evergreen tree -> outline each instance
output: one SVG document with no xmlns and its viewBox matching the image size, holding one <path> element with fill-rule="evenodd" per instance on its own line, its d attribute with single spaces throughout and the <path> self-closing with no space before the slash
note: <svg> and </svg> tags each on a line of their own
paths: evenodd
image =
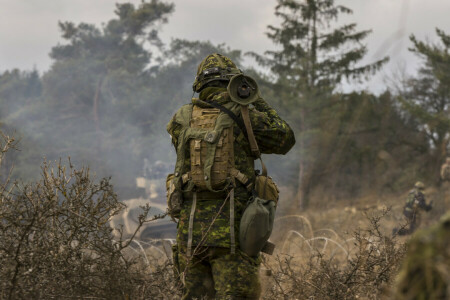
<svg viewBox="0 0 450 300">
<path fill-rule="evenodd" d="M 273 88 L 275 93 L 282 102 L 278 106 L 287 108 L 285 112 L 297 133 L 299 163 L 298 176 L 298 191 L 297 196 L 300 206 L 304 207 L 308 206 L 308 195 L 314 184 L 319 182 L 326 171 L 325 161 L 333 148 L 336 126 L 330 124 L 330 120 L 339 119 L 339 110 L 335 109 L 340 102 L 340 98 L 332 95 L 343 79 L 360 81 L 377 71 L 388 60 L 385 58 L 367 65 L 358 65 L 368 50 L 362 42 L 370 34 L 371 30 L 357 31 L 355 23 L 332 27 L 336 22 L 340 14 L 350 14 L 353 10 L 340 5 L 336 5 L 334 0 L 279 0 L 274 14 L 282 20 L 279 27 L 269 26 L 268 37 L 281 49 L 266 52 L 266 57 L 252 54 L 262 65 L 270 67 L 276 79 Z"/>
<path fill-rule="evenodd" d="M 87 164 L 100 176 L 112 176 L 118 191 L 123 193 L 124 187 L 135 188 L 135 180 L 142 168 L 142 160 L 150 156 L 148 148 L 157 142 L 150 137 L 157 128 L 152 121 L 158 113 L 158 109 L 152 109 L 152 73 L 151 69 L 152 57 L 152 50 L 160 46 L 157 29 L 160 24 L 167 21 L 167 17 L 173 10 L 173 5 L 154 0 L 135 5 L 127 3 L 123 4 L 116 4 L 115 16 L 100 27 L 84 23 L 78 25 L 68 22 L 58 23 L 65 42 L 52 48 L 50 55 L 53 60 L 50 70 L 42 77 L 42 96 L 32 105 L 27 105 L 11 117 L 11 126 L 27 133 L 26 138 L 30 137 L 41 146 L 29 150 L 38 151 L 39 162 L 43 156 L 50 160 L 71 156 L 74 163 Z M 28 179 L 28 173 L 21 177 Z M 23 170 L 22 166 L 18 166 L 18 171 Z"/>
<path fill-rule="evenodd" d="M 406 110 L 418 123 L 418 130 L 425 134 L 432 146 L 432 150 L 429 163 L 435 182 L 437 182 L 439 177 L 439 167 L 445 159 L 445 156 L 450 155 L 450 44 L 450 35 L 439 29 L 435 29 L 440 40 L 440 44 L 433 44 L 421 41 L 419 41 L 413 34 L 410 38 L 414 46 L 409 49 L 423 60 L 423 64 L 416 77 L 410 78 L 406 83 L 406 87 L 402 94 L 400 100 Z"/>
</svg>

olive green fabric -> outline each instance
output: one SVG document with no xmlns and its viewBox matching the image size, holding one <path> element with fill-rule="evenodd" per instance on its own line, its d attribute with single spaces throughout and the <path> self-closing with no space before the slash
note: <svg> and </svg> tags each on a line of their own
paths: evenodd
<svg viewBox="0 0 450 300">
<path fill-rule="evenodd" d="M 240 249 L 249 256 L 257 256 L 269 238 L 272 232 L 275 215 L 275 201 L 263 199 L 254 196 L 245 210 L 241 219 L 239 236 L 240 244 Z"/>
<path fill-rule="evenodd" d="M 173 218 L 179 218 L 179 214 L 181 209 L 182 199 L 181 195 L 181 191 L 175 189 L 174 178 L 174 174 L 168 174 L 167 178 L 166 179 L 166 192 L 168 211 L 169 215 Z"/>
<path fill-rule="evenodd" d="M 179 276 L 185 287 L 185 291 L 182 299 L 203 299 L 204 296 L 208 299 L 259 299 L 261 287 L 258 276 L 259 271 L 260 259 L 250 257 L 238 249 L 234 255 L 230 253 L 228 248 L 209 247 L 197 249 L 199 254 L 190 259 L 185 256 L 181 252 L 176 259 L 179 264 L 180 276 Z"/>
<path fill-rule="evenodd" d="M 259 90 L 258 86 L 256 82 L 252 77 L 241 74 L 237 74 L 232 77 L 228 85 L 227 90 L 232 100 L 237 103 L 243 105 L 248 105 L 255 101 L 259 99 Z"/>
<path fill-rule="evenodd" d="M 229 202 L 222 198 L 217 199 L 204 199 L 197 202 L 197 208 L 195 214 L 193 234 L 193 246 L 200 244 L 204 246 L 230 247 L 230 229 Z M 250 110 L 250 118 L 255 136 L 262 153 L 270 153 L 285 154 L 291 149 L 295 142 L 294 134 L 289 125 L 278 116 L 277 112 L 268 105 L 263 99 L 259 99 Z M 180 176 L 190 170 L 190 158 L 189 147 L 183 146 L 182 140 L 189 125 L 180 115 L 191 113 L 193 103 L 184 106 L 179 110 L 168 124 L 167 129 L 172 137 L 172 141 L 179 155 L 175 172 Z M 235 167 L 253 182 L 255 178 L 254 167 L 254 159 L 251 155 L 250 146 L 243 134 L 235 136 L 234 151 Z M 235 194 L 235 232 L 239 232 L 239 223 L 246 205 L 251 195 L 242 183 L 236 181 Z M 182 245 L 187 245 L 188 233 L 189 215 L 193 199 L 185 198 L 182 207 L 178 224 L 177 242 Z M 203 100 L 211 100 L 223 105 L 230 105 L 231 101 L 225 88 L 208 88 L 198 96 Z M 233 121 L 234 132 L 240 132 L 237 126 Z M 185 185 L 182 189 L 189 189 Z"/>
<path fill-rule="evenodd" d="M 279 198 L 279 191 L 277 186 L 273 180 L 270 176 L 265 176 L 261 175 L 256 177 L 255 184 L 255 191 L 257 195 L 263 199 L 267 200 L 271 200 L 277 203 Z"/>
<path fill-rule="evenodd" d="M 440 175 L 442 180 L 445 181 L 450 182 L 450 158 L 447 158 L 445 163 L 441 166 Z"/>
<path fill-rule="evenodd" d="M 214 128 L 210 129 L 204 128 L 195 128 L 191 126 L 191 117 L 193 109 L 193 105 L 205 105 L 194 98 L 192 104 L 183 106 L 175 115 L 172 121 L 177 124 L 182 125 L 182 128 L 176 137 L 177 141 L 177 161 L 175 167 L 175 174 L 174 181 L 177 188 L 181 189 L 180 183 L 181 183 L 180 179 L 182 175 L 190 171 L 190 164 L 189 162 L 189 167 L 186 163 L 187 159 L 190 163 L 190 157 L 186 157 L 186 152 L 190 152 L 189 145 L 189 141 L 193 139 L 205 141 L 204 145 L 206 145 L 206 157 L 203 163 L 203 172 L 205 175 L 206 188 L 211 191 L 216 191 L 212 186 L 212 178 L 211 173 L 217 147 L 219 141 L 224 129 L 233 127 L 234 122 L 226 113 L 220 113 L 215 122 Z M 239 105 L 230 101 L 222 105 L 236 114 L 239 109 Z M 169 134 L 172 128 L 168 128 Z M 188 190 L 193 189 L 191 185 Z"/>
<path fill-rule="evenodd" d="M 221 54 L 215 53 L 207 56 L 199 65 L 197 71 L 197 75 L 193 84 L 193 90 L 196 92 L 200 92 L 209 82 L 214 81 L 227 81 L 234 75 L 241 73 L 241 71 L 239 70 L 231 59 Z M 213 68 L 218 68 L 222 71 L 219 73 L 214 73 L 210 75 L 204 74 L 205 70 L 206 71 Z"/>
<path fill-rule="evenodd" d="M 402 300 L 435 300 L 450 299 L 450 210 L 441 219 L 439 223 L 427 229 L 422 230 L 416 233 L 408 243 L 408 250 L 398 275 L 393 299 Z"/>
<path fill-rule="evenodd" d="M 431 211 L 432 207 L 431 203 L 427 205 L 424 193 L 423 193 L 421 188 L 416 188 L 411 190 L 408 195 L 406 201 L 403 211 L 403 213 L 406 218 L 408 222 L 408 227 L 402 228 L 396 232 L 400 235 L 405 235 L 413 233 L 421 224 L 421 210 L 427 211 Z"/>
<path fill-rule="evenodd" d="M 420 190 L 424 190 L 425 188 L 425 186 L 423 182 L 419 181 L 417 182 L 416 182 L 414 187 Z"/>
</svg>

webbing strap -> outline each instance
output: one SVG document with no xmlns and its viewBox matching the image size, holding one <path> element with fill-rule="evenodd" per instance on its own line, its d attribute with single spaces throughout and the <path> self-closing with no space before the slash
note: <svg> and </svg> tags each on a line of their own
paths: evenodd
<svg viewBox="0 0 450 300">
<path fill-rule="evenodd" d="M 248 105 L 241 105 L 241 110 L 242 118 L 244 122 L 246 128 L 248 139 L 248 140 L 250 144 L 251 151 L 254 156 L 260 159 L 262 168 L 262 175 L 267 176 L 267 169 L 261 158 L 261 154 L 254 135 L 252 128 L 251 121 L 250 121 Z"/>
<path fill-rule="evenodd" d="M 189 181 L 191 176 L 190 172 L 188 172 L 186 173 L 181 176 L 182 182 L 183 185 Z"/>
<path fill-rule="evenodd" d="M 247 190 L 251 191 L 253 187 L 253 182 L 244 174 L 235 168 L 234 167 L 230 170 L 230 174 L 240 182 L 247 188 Z"/>
<path fill-rule="evenodd" d="M 250 119 L 249 114 L 248 106 L 246 105 L 241 105 L 241 111 L 244 124 L 246 128 L 247 134 L 251 149 L 253 155 L 258 158 L 261 156 L 252 128 Z"/>
<path fill-rule="evenodd" d="M 235 209 L 234 204 L 235 206 L 234 195 L 234 187 L 230 192 L 230 252 L 231 254 L 235 254 L 235 247 L 236 249 L 235 240 L 235 229 L 234 225 L 235 221 Z"/>
<path fill-rule="evenodd" d="M 188 235 L 187 253 L 186 253 L 188 257 L 191 257 L 191 253 L 193 236 L 193 226 L 194 218 L 196 207 L 197 198 L 197 194 L 194 190 L 193 195 L 193 202 L 191 208 L 189 220 Z"/>
</svg>

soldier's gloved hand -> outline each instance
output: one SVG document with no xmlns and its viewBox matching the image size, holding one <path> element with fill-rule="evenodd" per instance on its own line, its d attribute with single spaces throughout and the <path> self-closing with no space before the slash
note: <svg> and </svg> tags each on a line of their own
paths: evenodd
<svg viewBox="0 0 450 300">
<path fill-rule="evenodd" d="M 271 108 L 268 104 L 263 98 L 259 97 L 259 99 L 254 102 L 253 101 L 253 105 L 256 109 L 257 110 L 262 112 L 266 111 Z"/>
</svg>

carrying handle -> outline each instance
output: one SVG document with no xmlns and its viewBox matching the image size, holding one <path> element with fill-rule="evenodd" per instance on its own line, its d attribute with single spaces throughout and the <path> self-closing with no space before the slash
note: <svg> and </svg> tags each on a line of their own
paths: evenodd
<svg viewBox="0 0 450 300">
<path fill-rule="evenodd" d="M 250 144 L 251 151 L 254 156 L 260 159 L 262 167 L 262 174 L 263 176 L 267 176 L 267 169 L 261 158 L 261 153 L 257 144 L 256 138 L 255 138 L 252 127 L 249 115 L 249 110 L 248 105 L 241 105 L 241 112 L 245 127 L 247 132 L 248 140 Z"/>
</svg>

